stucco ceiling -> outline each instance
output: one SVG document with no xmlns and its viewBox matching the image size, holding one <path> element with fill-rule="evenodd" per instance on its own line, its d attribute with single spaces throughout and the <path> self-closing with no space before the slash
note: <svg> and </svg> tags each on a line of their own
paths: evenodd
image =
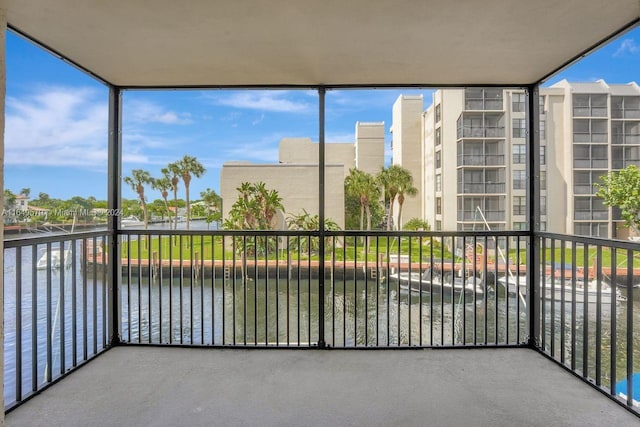
<svg viewBox="0 0 640 427">
<path fill-rule="evenodd" d="M 5 0 L 8 21 L 11 26 L 111 83 L 120 86 L 176 86 L 278 85 L 497 84 L 523 84 L 536 82 L 565 63 L 638 19 L 640 12 L 640 0 L 377 0 L 243 0 L 223 1 L 201 0 L 136 0 L 118 1 L 96 0 Z"/>
</svg>

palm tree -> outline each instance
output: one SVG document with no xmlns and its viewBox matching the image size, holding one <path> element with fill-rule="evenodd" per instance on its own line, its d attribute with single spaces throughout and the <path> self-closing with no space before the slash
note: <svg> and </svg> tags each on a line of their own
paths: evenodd
<svg viewBox="0 0 640 427">
<path fill-rule="evenodd" d="M 192 177 L 198 178 L 204 174 L 206 170 L 202 164 L 193 156 L 185 155 L 182 159 L 178 161 L 178 165 L 185 188 L 186 208 L 186 229 L 190 229 L 190 197 L 189 190 Z"/>
<path fill-rule="evenodd" d="M 349 195 L 357 198 L 360 205 L 360 230 L 364 229 L 364 220 L 366 216 L 366 230 L 371 230 L 371 213 L 370 208 L 371 204 L 379 199 L 380 195 L 380 189 L 376 180 L 372 175 L 358 169 L 352 168 L 349 174 L 345 179 L 345 192 Z"/>
<path fill-rule="evenodd" d="M 144 190 L 144 185 L 152 183 L 152 179 L 149 172 L 139 169 L 135 169 L 131 171 L 131 176 L 124 177 L 124 182 L 130 186 L 134 192 L 138 194 L 143 212 L 144 229 L 148 229 L 148 220 L 147 209 Z"/>
<path fill-rule="evenodd" d="M 394 201 L 398 191 L 397 185 L 395 177 L 397 174 L 397 170 L 401 166 L 393 165 L 388 168 L 382 168 L 376 177 L 377 180 L 383 189 L 385 200 L 385 206 L 388 202 L 388 208 L 386 224 L 387 231 L 391 231 L 391 226 L 393 215 Z"/>
<path fill-rule="evenodd" d="M 397 198 L 399 207 L 398 212 L 398 225 L 397 223 L 398 230 L 402 230 L 402 214 L 403 204 L 405 200 L 405 195 L 412 197 L 417 195 L 418 191 L 413 182 L 413 178 L 409 170 L 401 167 L 398 171 L 396 178 L 397 190 Z"/>
<path fill-rule="evenodd" d="M 172 223 L 171 216 L 171 211 L 168 204 L 168 195 L 169 189 L 173 186 L 169 177 L 165 175 L 161 178 L 153 179 L 151 183 L 152 188 L 156 190 L 160 191 L 164 204 L 165 209 L 168 215 L 169 223 L 170 224 Z"/>
<path fill-rule="evenodd" d="M 174 207 L 176 210 L 174 229 L 177 229 L 177 218 L 178 220 L 177 211 L 178 207 L 177 198 L 178 185 L 180 180 L 179 178 L 180 174 L 180 168 L 177 162 L 173 162 L 168 164 L 166 168 L 161 169 L 161 173 L 166 176 L 170 178 L 174 199 Z"/>
<path fill-rule="evenodd" d="M 222 200 L 221 196 L 217 194 L 213 189 L 207 188 L 206 190 L 201 192 L 200 195 L 203 201 L 205 202 L 207 211 L 207 217 L 206 219 L 208 228 L 211 221 L 219 221 L 222 204 Z"/>
</svg>

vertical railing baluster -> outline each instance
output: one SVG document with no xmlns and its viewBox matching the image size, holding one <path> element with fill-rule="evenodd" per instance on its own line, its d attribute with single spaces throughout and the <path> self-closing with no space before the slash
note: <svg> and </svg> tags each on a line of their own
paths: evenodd
<svg viewBox="0 0 640 427">
<path fill-rule="evenodd" d="M 109 315 L 107 308 L 107 300 L 109 293 L 109 289 L 107 275 L 108 264 L 107 261 L 106 249 L 110 247 L 116 248 L 118 245 L 109 245 L 108 239 L 106 235 L 103 235 L 102 239 L 103 245 L 103 250 L 101 256 L 102 282 L 102 329 L 103 349 L 107 347 L 108 328 L 107 323 Z M 114 330 L 114 336 L 118 335 L 117 330 Z M 114 252 L 114 263 L 116 254 Z M 116 286 L 118 282 L 117 280 L 114 286 Z"/>
<path fill-rule="evenodd" d="M 268 305 L 269 283 L 269 270 L 268 266 L 269 254 L 269 242 L 270 238 L 268 235 L 265 239 L 265 252 L 264 277 L 265 299 L 265 308 L 264 315 L 265 323 L 264 327 L 265 335 L 265 346 L 269 346 L 269 342 L 268 327 L 269 323 L 268 318 Z"/>
<path fill-rule="evenodd" d="M 462 276 L 462 312 L 462 337 L 461 344 L 464 345 L 466 344 L 466 286 L 467 282 L 466 277 L 467 277 L 466 258 L 466 236 L 462 236 L 462 262 L 461 266 Z M 473 281 L 473 288 L 475 292 L 475 281 Z"/>
<path fill-rule="evenodd" d="M 451 306 L 452 311 L 451 314 L 451 329 L 452 333 L 451 338 L 451 345 L 455 345 L 455 331 L 456 321 L 455 300 L 456 302 L 455 295 L 456 267 L 456 240 L 455 235 L 451 235 L 451 246 L 452 250 L 451 269 L 451 290 L 450 288 Z M 464 292 L 464 288 L 463 286 L 462 292 Z"/>
<path fill-rule="evenodd" d="M 627 394 L 627 406 L 631 407 L 634 403 L 633 395 L 634 353 L 634 346 L 635 342 L 634 337 L 634 326 L 633 324 L 634 308 L 633 263 L 633 252 L 630 248 L 627 252 L 627 278 L 626 285 L 628 294 L 627 295 L 627 317 L 626 356 L 626 363 L 627 385 L 626 396 Z"/>
<path fill-rule="evenodd" d="M 77 248 L 78 240 L 74 239 L 71 243 L 71 256 L 72 260 L 71 269 L 71 302 L 72 306 L 71 315 L 72 326 L 71 330 L 72 336 L 72 366 L 76 367 L 78 362 L 77 353 Z"/>
<path fill-rule="evenodd" d="M 258 251 L 259 245 L 258 235 L 254 235 L 254 257 L 253 261 L 254 265 L 254 278 L 253 282 L 254 294 L 254 307 L 253 311 L 254 323 L 254 345 L 258 345 L 258 306 L 257 302 L 258 298 L 257 296 L 258 292 Z"/>
<path fill-rule="evenodd" d="M 31 352 L 32 384 L 32 392 L 37 391 L 38 387 L 38 316 L 37 318 L 38 310 L 37 299 L 38 291 L 38 276 L 37 265 L 38 261 L 37 250 L 37 243 L 32 246 L 31 260 L 32 272 L 31 320 L 32 346 Z"/>
<path fill-rule="evenodd" d="M 521 237 L 517 235 L 516 240 L 516 255 L 515 266 L 516 270 L 515 279 L 516 303 L 516 344 L 521 344 L 521 334 L 520 315 L 521 307 L 520 302 L 521 298 L 520 285 L 520 259 Z M 507 291 L 508 289 L 508 280 L 507 282 Z"/>
<path fill-rule="evenodd" d="M 445 327 L 444 318 L 444 268 L 445 270 L 444 256 L 445 242 L 444 235 L 441 235 L 440 239 L 441 249 L 439 276 L 440 284 L 440 345 L 444 347 L 444 331 Z"/>
<path fill-rule="evenodd" d="M 566 244 L 565 240 L 561 240 L 560 245 L 561 255 L 560 253 L 561 261 L 560 260 L 561 268 L 560 274 L 561 292 L 561 302 L 560 325 L 560 361 L 564 366 L 565 362 L 565 350 L 566 352 L 565 343 L 565 293 L 566 277 L 565 270 L 566 272 L 565 255 Z"/>
<path fill-rule="evenodd" d="M 203 345 L 205 344 L 205 321 L 204 308 L 205 304 L 204 299 L 204 288 L 205 284 L 204 277 L 204 261 L 205 257 L 204 246 L 204 237 L 205 237 L 202 233 L 199 237 L 200 241 L 200 264 L 199 269 L 198 280 L 200 287 L 200 328 L 201 332 L 200 337 L 200 344 Z"/>
<path fill-rule="evenodd" d="M 500 251 L 498 238 L 494 236 L 493 240 L 495 245 L 495 256 L 493 280 L 493 286 L 496 291 L 494 294 L 494 344 L 498 346 L 499 338 L 499 325 L 498 321 L 499 303 L 497 288 L 497 281 L 499 260 L 499 256 Z"/>
<path fill-rule="evenodd" d="M 52 382 L 52 373 L 53 369 L 52 362 L 52 315 L 51 311 L 52 295 L 52 252 L 51 254 L 52 247 L 51 243 L 47 243 L 46 246 L 46 318 L 46 345 L 47 349 L 46 360 L 46 373 L 45 382 Z"/>
<path fill-rule="evenodd" d="M 92 321 L 93 329 L 93 355 L 97 354 L 98 350 L 98 344 L 97 346 L 98 336 L 97 325 L 98 321 L 97 312 L 98 311 L 97 304 L 97 283 L 98 279 L 97 272 L 98 274 L 97 267 L 97 238 L 94 236 L 92 240 L 93 247 L 92 250 L 93 251 L 92 258 L 93 277 L 92 290 L 92 297 L 93 323 Z"/>
<path fill-rule="evenodd" d="M 232 303 L 232 332 L 233 345 L 236 345 L 237 340 L 236 333 L 236 286 L 237 288 L 236 271 L 237 262 L 236 255 L 236 237 L 231 235 L 232 241 Z"/>
<path fill-rule="evenodd" d="M 60 375 L 64 374 L 66 366 L 66 352 L 65 315 L 65 272 L 67 260 L 65 256 L 65 242 L 63 239 L 60 243 L 60 273 L 59 280 L 58 303 L 59 305 L 56 311 L 56 316 L 59 316 L 59 344 L 60 366 L 59 371 Z"/>
<path fill-rule="evenodd" d="M 157 236 L 158 242 L 158 256 L 156 268 L 157 268 L 158 298 L 159 299 L 158 306 L 159 307 L 158 314 L 159 321 L 158 324 L 158 330 L 159 334 L 158 339 L 160 344 L 164 343 L 163 342 L 163 324 L 164 326 L 163 310 L 163 249 L 162 251 L 163 245 L 164 236 L 162 234 Z"/>
<path fill-rule="evenodd" d="M 380 255 L 379 251 L 380 245 L 379 235 L 376 235 L 375 242 L 376 248 L 375 252 L 376 260 L 376 293 L 375 316 L 376 323 L 375 330 L 376 337 L 375 340 L 375 346 L 379 348 L 379 316 L 380 280 L 380 264 L 379 266 L 380 259 Z"/>
<path fill-rule="evenodd" d="M 434 294 L 433 289 L 433 268 L 434 260 L 433 251 L 434 247 L 433 242 L 433 236 L 429 236 L 430 241 L 429 272 L 429 292 L 430 296 L 429 301 L 430 306 L 429 317 L 429 326 L 430 330 L 429 345 L 433 347 L 434 320 L 433 311 L 433 298 Z"/>
<path fill-rule="evenodd" d="M 280 345 L 280 324 L 279 320 L 280 312 L 279 308 L 280 300 L 279 293 L 280 295 L 280 262 L 279 264 L 280 256 L 280 247 L 279 249 L 280 236 L 275 237 L 275 261 L 276 281 L 275 304 L 275 334 L 276 340 L 275 345 L 278 346 Z"/>
<path fill-rule="evenodd" d="M 488 283 L 488 237 L 485 235 L 483 239 L 484 246 L 483 249 L 483 261 L 484 281 L 485 283 L 484 288 L 485 290 L 483 294 L 484 304 L 483 316 L 484 328 L 484 345 L 488 345 L 488 288 L 489 290 Z"/>
<path fill-rule="evenodd" d="M 510 327 L 509 316 L 509 280 L 511 276 L 510 269 L 510 243 L 511 237 L 506 235 L 505 240 L 505 254 L 506 252 L 505 261 L 505 294 L 505 344 L 510 345 L 510 336 L 509 331 Z M 496 293 L 499 288 L 496 283 Z M 518 289 L 518 285 L 516 282 L 516 290 Z M 516 296 L 517 299 L 517 293 Z"/>
<path fill-rule="evenodd" d="M 541 347 L 544 352 L 547 352 L 546 341 L 547 332 L 546 329 L 546 307 L 545 298 L 547 297 L 546 274 L 546 251 L 547 239 L 544 237 L 540 237 L 541 241 L 540 272 L 540 284 L 533 284 L 533 286 L 538 286 L 540 290 L 538 297 L 540 304 L 540 315 Z M 550 296 L 550 302 L 553 298 L 553 295 Z"/>
<path fill-rule="evenodd" d="M 477 344 L 477 295 L 476 288 L 474 285 L 473 296 L 473 323 L 472 321 L 473 329 L 473 345 L 476 346 Z M 472 250 L 473 258 L 473 266 L 474 274 L 477 278 L 478 271 L 477 258 L 477 237 L 475 234 L 473 237 L 473 252 Z M 487 292 L 486 270 L 484 271 L 482 276 L 482 280 L 484 283 L 483 288 L 483 294 Z"/>
<path fill-rule="evenodd" d="M 419 285 L 418 289 L 419 295 L 419 345 L 421 348 L 423 345 L 423 287 L 422 289 L 423 283 L 423 237 L 421 234 L 418 239 L 419 247 L 419 259 L 418 263 L 419 281 Z"/>
<path fill-rule="evenodd" d="M 616 369 L 617 363 L 617 318 L 616 320 L 617 312 L 617 248 L 611 247 L 611 261 L 610 265 L 611 269 L 611 285 L 611 298 L 610 303 L 611 307 L 610 320 L 610 358 L 609 356 L 610 378 L 609 391 L 611 396 L 616 396 L 616 389 L 617 375 Z"/>
<path fill-rule="evenodd" d="M 137 317 L 138 343 L 142 343 L 142 301 L 141 297 L 142 291 L 142 277 L 143 273 L 142 266 L 142 250 L 143 242 L 140 234 L 137 234 L 137 244 L 138 242 L 137 259 L 138 270 L 137 279 Z"/>
<path fill-rule="evenodd" d="M 301 311 L 300 307 L 301 299 L 300 295 L 301 269 L 301 248 L 302 244 L 300 240 L 298 240 L 297 249 L 297 346 L 301 346 L 301 339 L 300 341 L 301 336 L 300 332 L 301 328 Z"/>
<path fill-rule="evenodd" d="M 224 234 L 221 236 L 222 266 L 222 288 L 221 286 L 222 294 L 222 303 L 221 307 L 222 319 L 222 343 L 223 347 L 227 343 L 226 336 L 226 288 L 227 284 L 226 265 L 226 237 Z"/>
<path fill-rule="evenodd" d="M 195 275 L 194 252 L 194 242 L 193 235 L 190 234 L 186 236 L 188 242 L 189 252 L 189 270 L 190 274 L 189 287 L 189 344 L 194 345 L 194 296 L 195 287 L 194 289 Z"/>
<path fill-rule="evenodd" d="M 15 247 L 15 326 L 16 330 L 15 353 L 15 398 L 17 402 L 22 401 L 22 246 Z"/>
<path fill-rule="evenodd" d="M 152 235 L 146 235 L 145 238 L 147 242 L 147 255 L 148 275 L 147 280 L 148 318 L 148 342 L 151 343 L 153 342 L 153 327 L 152 292 L 154 261 L 152 256 L 153 252 Z"/>
<path fill-rule="evenodd" d="M 132 330 L 131 297 L 132 268 L 131 261 L 131 236 L 126 234 L 127 260 L 127 320 L 128 338 L 128 342 L 131 343 L 132 341 Z"/>
<path fill-rule="evenodd" d="M 595 338 L 596 352 L 595 356 L 596 370 L 596 376 L 595 381 L 597 386 L 601 387 L 601 366 L 602 360 L 601 355 L 602 351 L 601 347 L 602 343 L 602 327 L 601 323 L 602 319 L 602 246 L 598 245 L 596 249 L 596 284 L 597 288 L 596 293 L 596 334 Z M 590 292 L 590 286 L 585 286 L 585 293 Z"/>
<path fill-rule="evenodd" d="M 307 330 L 307 336 L 308 340 L 307 345 L 310 346 L 312 345 L 311 328 L 312 328 L 311 317 L 312 306 L 311 305 L 311 297 L 312 283 L 311 279 L 312 275 L 311 250 L 312 246 L 311 247 L 313 237 L 310 232 L 307 241 L 307 248 L 308 258 L 307 263 L 309 283 L 308 284 L 307 307 Z"/>
<path fill-rule="evenodd" d="M 287 347 L 291 346 L 290 345 L 290 307 L 291 277 L 292 273 L 291 268 L 291 252 L 290 250 L 291 246 L 290 237 L 289 234 L 286 238 L 286 248 L 287 252 L 286 257 L 287 264 L 286 271 L 286 310 L 285 314 L 286 316 L 286 339 Z"/>
<path fill-rule="evenodd" d="M 365 241 L 363 249 L 364 251 L 364 283 L 365 287 L 364 302 L 364 345 L 367 346 L 369 345 L 368 336 L 368 317 L 369 313 L 368 308 L 368 250 L 370 242 L 369 241 L 369 236 L 365 234 Z"/>
<path fill-rule="evenodd" d="M 169 265 L 169 308 L 168 312 L 169 318 L 169 344 L 172 344 L 174 340 L 173 317 L 173 304 L 174 270 L 173 247 L 175 240 L 175 234 L 171 233 L 170 232 L 168 241 L 169 245 L 168 249 Z"/>
<path fill-rule="evenodd" d="M 83 360 L 87 361 L 88 357 L 88 288 L 88 250 L 87 245 L 90 241 L 89 238 L 83 240 L 82 252 L 83 290 L 83 302 L 82 300 L 83 308 L 83 320 L 82 318 L 83 326 Z"/>
<path fill-rule="evenodd" d="M 246 347 L 247 343 L 247 281 L 248 283 L 247 276 L 248 271 L 247 260 L 247 244 L 246 235 L 243 235 L 242 238 L 243 243 L 242 250 L 243 250 L 242 257 L 242 267 L 241 265 L 242 273 L 243 299 L 243 343 Z"/>
<path fill-rule="evenodd" d="M 184 265 L 183 242 L 183 235 L 179 235 L 178 243 L 179 243 L 178 253 L 179 261 L 178 259 L 179 265 L 179 331 L 180 335 L 179 339 L 179 343 L 182 344 L 184 343 L 184 316 L 183 312 L 184 306 Z"/>
<path fill-rule="evenodd" d="M 391 325 L 391 306 L 390 299 L 391 295 L 390 290 L 391 286 L 390 285 L 390 245 L 391 243 L 389 234 L 386 237 L 386 295 L 386 344 L 388 348 L 391 344 L 391 335 L 390 331 Z M 346 259 L 346 253 L 344 258 Z"/>
<path fill-rule="evenodd" d="M 401 284 L 399 279 L 397 282 L 397 345 L 400 346 L 401 344 Z M 398 277 L 400 277 L 401 265 L 401 253 L 402 255 L 401 246 L 401 237 L 402 236 L 398 235 Z"/>
<path fill-rule="evenodd" d="M 354 236 L 354 262 L 353 269 L 354 289 L 353 293 L 354 319 L 353 346 L 356 347 L 358 346 L 357 337 L 357 330 L 358 332 L 357 323 L 357 315 L 358 291 L 357 293 L 358 285 L 357 271 L 358 257 L 358 236 Z"/>
<path fill-rule="evenodd" d="M 551 288 L 550 309 L 550 352 L 551 356 L 555 359 L 556 358 L 555 351 L 555 307 L 556 303 L 555 284 L 556 275 L 555 274 L 555 265 L 556 261 L 555 244 L 556 239 L 551 239 L 550 246 L 550 252 L 551 250 L 550 259 L 550 284 Z"/>
<path fill-rule="evenodd" d="M 408 244 L 408 305 L 408 323 L 407 327 L 408 341 L 408 345 L 411 346 L 412 344 L 412 285 L 411 281 L 412 273 L 412 246 L 413 242 L 412 240 L 412 236 L 407 236 Z"/>
<path fill-rule="evenodd" d="M 576 290 L 577 280 L 577 245 L 575 239 L 572 243 L 572 269 L 571 274 L 572 278 L 571 283 L 571 297 L 572 301 L 571 308 L 572 317 L 571 338 L 571 368 L 574 372 L 576 369 L 576 335 L 577 323 L 576 319 L 577 313 Z"/>
<path fill-rule="evenodd" d="M 585 243 L 584 245 L 583 262 L 583 268 L 584 272 L 583 277 L 584 281 L 583 284 L 583 325 L 583 370 L 582 374 L 586 379 L 589 375 L 588 362 L 589 336 L 588 334 L 589 328 L 588 329 L 589 310 L 588 303 L 589 267 L 589 259 L 588 255 L 589 249 L 589 245 Z"/>
</svg>

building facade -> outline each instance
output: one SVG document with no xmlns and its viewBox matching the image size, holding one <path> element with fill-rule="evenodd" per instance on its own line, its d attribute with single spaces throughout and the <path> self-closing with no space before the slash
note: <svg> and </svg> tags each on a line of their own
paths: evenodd
<svg viewBox="0 0 640 427">
<path fill-rule="evenodd" d="M 524 90 L 487 88 L 439 89 L 433 96 L 433 103 L 422 114 L 421 156 L 422 190 L 420 198 L 424 218 L 432 224 L 435 230 L 527 229 L 527 99 Z M 625 239 L 630 236 L 616 209 L 607 208 L 595 194 L 600 176 L 632 164 L 640 166 L 640 87 L 635 83 L 610 85 L 602 81 L 591 83 L 572 83 L 562 81 L 540 91 L 540 152 L 541 216 L 541 229 L 560 233 Z"/>
<path fill-rule="evenodd" d="M 276 190 L 281 198 L 285 211 L 280 217 L 278 228 L 284 228 L 287 215 L 300 215 L 305 211 L 313 216 L 319 213 L 318 189 L 319 185 L 319 146 L 308 138 L 283 138 L 279 145 L 279 162 L 274 164 L 258 164 L 247 162 L 226 162 L 222 168 L 220 182 L 221 196 L 223 200 L 223 218 L 227 218 L 231 207 L 238 197 L 237 189 L 244 182 L 264 182 L 267 188 Z M 357 168 L 375 175 L 384 165 L 384 122 L 356 122 L 355 141 L 350 143 L 325 143 L 325 217 L 334 221 L 343 229 L 345 224 L 344 181 L 351 168 Z"/>
</svg>

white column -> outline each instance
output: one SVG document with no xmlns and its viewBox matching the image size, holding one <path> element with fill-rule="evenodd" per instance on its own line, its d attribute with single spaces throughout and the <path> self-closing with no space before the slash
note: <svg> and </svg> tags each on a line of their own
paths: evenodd
<svg viewBox="0 0 640 427">
<path fill-rule="evenodd" d="M 4 139 L 5 117 L 6 72 L 5 47 L 6 41 L 6 28 L 7 24 L 6 20 L 5 1 L 0 0 L 0 192 L 4 187 Z M 4 337 L 4 325 L 1 320 L 5 318 L 3 310 L 4 302 L 4 275 L 0 274 L 0 337 Z M 0 339 L 0 384 L 2 384 L 2 396 L 4 396 L 4 339 Z M 0 272 L 4 271 L 4 221 L 0 227 Z M 0 425 L 4 425 L 4 409 L 0 411 Z M 4 208 L 4 197 L 0 197 L 0 213 Z"/>
</svg>

